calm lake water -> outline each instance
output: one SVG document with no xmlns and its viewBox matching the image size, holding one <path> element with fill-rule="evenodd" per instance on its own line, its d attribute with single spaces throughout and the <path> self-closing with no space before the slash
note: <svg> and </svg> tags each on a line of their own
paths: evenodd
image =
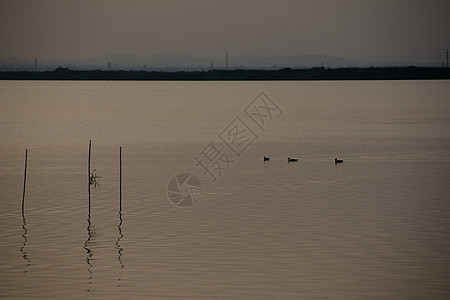
<svg viewBox="0 0 450 300">
<path fill-rule="evenodd" d="M 450 299 L 450 81 L 246 82 L 104 82 L 0 81 L 0 258 L 0 298 L 11 299 Z M 201 182 L 201 198 L 195 188 L 193 207 L 180 208 L 169 200 L 172 177 L 180 173 L 191 173 Z M 92 140 L 91 164 L 99 178 L 100 187 L 91 187 L 89 212 L 88 167 L 89 140 Z M 25 205 L 22 213 L 25 149 L 28 153 Z M 122 147 L 122 190 L 120 211 L 120 184 L 119 147 Z M 192 195 L 184 184 L 176 195 Z M 299 158 L 299 162 L 287 163 L 287 157 Z M 335 165 L 334 157 L 342 158 L 344 163 Z M 271 161 L 263 162 L 263 156 L 269 156 Z"/>
</svg>

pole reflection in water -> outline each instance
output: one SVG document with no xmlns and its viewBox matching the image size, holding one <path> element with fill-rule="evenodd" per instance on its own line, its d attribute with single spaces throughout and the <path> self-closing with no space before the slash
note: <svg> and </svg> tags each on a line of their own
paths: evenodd
<svg viewBox="0 0 450 300">
<path fill-rule="evenodd" d="M 22 211 L 23 227 L 23 229 L 24 231 L 22 235 L 23 239 L 23 244 L 20 250 L 22 254 L 22 256 L 27 263 L 27 268 L 31 265 L 31 262 L 29 258 L 26 250 L 26 246 L 28 241 L 27 239 L 27 235 L 26 220 L 24 211 Z M 24 271 L 24 273 L 28 272 L 26 268 Z"/>
<path fill-rule="evenodd" d="M 122 213 L 120 209 L 119 214 L 119 219 L 120 221 L 118 227 L 119 236 L 116 242 L 116 248 L 118 251 L 118 256 L 117 258 L 120 265 L 120 268 L 118 282 L 118 287 L 122 286 L 120 284 L 120 283 L 122 275 L 122 270 L 124 267 L 123 260 L 122 262 L 123 249 L 120 245 L 120 241 L 122 238 L 123 237 L 122 230 L 121 225 L 122 227 Z"/>
<path fill-rule="evenodd" d="M 90 199 L 90 187 L 88 187 L 89 197 L 89 203 L 88 220 L 87 218 L 88 225 L 87 227 L 88 237 L 83 248 L 86 250 L 87 254 L 86 261 L 88 265 L 88 272 L 89 276 L 87 292 L 90 292 L 93 279 L 93 252 L 91 247 L 95 245 L 95 241 L 96 235 L 95 228 L 91 222 Z"/>
</svg>

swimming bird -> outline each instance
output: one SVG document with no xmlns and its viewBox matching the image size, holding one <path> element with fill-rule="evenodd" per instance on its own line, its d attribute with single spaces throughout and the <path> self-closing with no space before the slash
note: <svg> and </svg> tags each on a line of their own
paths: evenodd
<svg viewBox="0 0 450 300">
<path fill-rule="evenodd" d="M 295 162 L 299 160 L 295 158 L 292 158 L 288 157 L 288 162 Z"/>
<path fill-rule="evenodd" d="M 342 163 L 343 163 L 343 160 L 338 160 L 340 159 L 335 158 L 335 164 Z"/>
<path fill-rule="evenodd" d="M 269 161 L 271 159 L 268 157 L 264 156 L 264 161 Z"/>
</svg>

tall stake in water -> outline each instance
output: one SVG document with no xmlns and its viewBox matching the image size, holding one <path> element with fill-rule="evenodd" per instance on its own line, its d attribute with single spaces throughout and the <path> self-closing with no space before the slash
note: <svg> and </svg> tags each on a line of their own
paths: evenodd
<svg viewBox="0 0 450 300">
<path fill-rule="evenodd" d="M 120 146 L 119 157 L 120 155 L 120 168 L 119 172 L 120 178 L 119 177 L 120 184 L 119 182 L 120 190 L 120 213 L 122 210 L 122 159 L 121 152 L 122 154 L 121 148 Z"/>
<path fill-rule="evenodd" d="M 120 245 L 120 241 L 123 237 L 122 228 L 121 228 L 123 220 L 122 219 L 122 157 L 121 152 L 122 154 L 121 147 L 119 149 L 119 180 L 119 197 L 120 201 L 119 204 L 120 204 L 119 209 L 119 219 L 120 221 L 118 227 L 118 234 L 119 234 L 118 238 L 116 242 L 116 249 L 118 250 L 118 254 L 117 258 L 119 263 L 121 266 L 121 270 L 125 267 L 124 266 L 121 256 L 122 257 L 123 253 L 123 249 Z M 118 287 L 122 286 L 120 284 L 122 275 L 122 271 L 120 271 L 119 270 Z"/>
<path fill-rule="evenodd" d="M 22 204 L 22 213 L 24 213 L 24 204 L 25 198 L 26 182 L 27 166 L 27 151 L 28 151 L 26 148 L 25 160 L 24 177 L 23 195 Z"/>
<path fill-rule="evenodd" d="M 20 250 L 22 253 L 23 258 L 27 261 L 27 266 L 31 266 L 31 262 L 29 258 L 26 250 L 27 238 L 27 234 L 26 221 L 24 207 L 25 195 L 26 183 L 27 163 L 27 152 L 28 150 L 26 149 L 25 159 L 24 180 L 23 192 L 22 205 L 22 211 L 23 229 L 24 231 L 22 235 L 23 239 L 23 244 Z M 25 269 L 24 273 L 28 272 Z"/>
<path fill-rule="evenodd" d="M 88 186 L 90 186 L 90 174 L 91 176 L 90 167 L 91 151 L 91 140 L 89 140 L 89 148 L 88 163 Z"/>
</svg>

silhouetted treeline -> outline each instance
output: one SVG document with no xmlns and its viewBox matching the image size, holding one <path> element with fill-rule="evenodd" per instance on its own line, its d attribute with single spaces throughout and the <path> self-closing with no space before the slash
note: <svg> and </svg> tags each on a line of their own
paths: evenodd
<svg viewBox="0 0 450 300">
<path fill-rule="evenodd" d="M 322 67 L 306 69 L 294 69 L 288 68 L 277 70 L 225 70 L 164 72 L 130 71 L 72 70 L 60 67 L 53 71 L 39 72 L 0 72 L 0 80 L 143 80 L 188 81 L 234 80 L 238 81 L 251 80 L 402 80 L 425 79 L 450 79 L 450 69 L 446 68 L 438 68 L 416 67 L 394 67 L 348 68 L 327 69 Z"/>
</svg>

